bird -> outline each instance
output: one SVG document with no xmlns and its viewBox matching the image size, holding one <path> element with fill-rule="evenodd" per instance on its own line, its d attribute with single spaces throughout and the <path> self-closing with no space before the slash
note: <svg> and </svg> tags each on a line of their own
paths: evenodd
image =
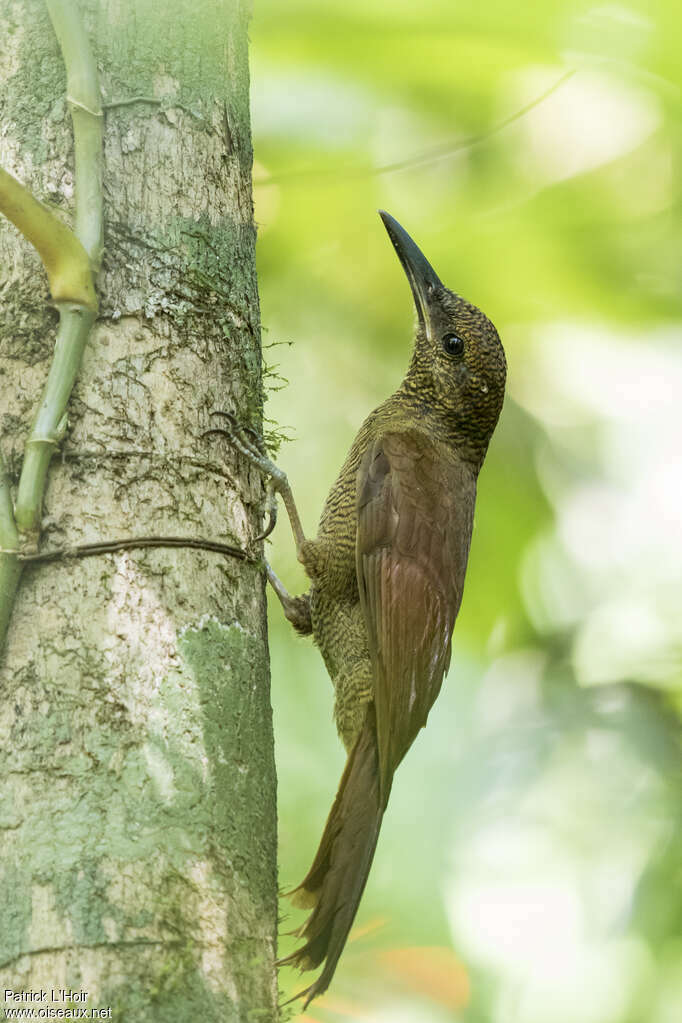
<svg viewBox="0 0 682 1023">
<path fill-rule="evenodd" d="M 311 583 L 307 593 L 292 597 L 267 561 L 266 572 L 288 619 L 299 634 L 312 635 L 334 685 L 334 720 L 348 757 L 311 869 L 290 895 L 294 904 L 311 912 L 297 933 L 304 944 L 277 963 L 312 970 L 323 967 L 316 980 L 297 995 L 306 1005 L 329 988 L 364 891 L 396 770 L 425 723 L 449 667 L 453 629 L 461 603 L 473 526 L 477 478 L 503 405 L 506 374 L 505 354 L 496 327 L 478 308 L 446 287 L 407 231 L 385 210 L 378 211 L 409 282 L 417 313 L 412 356 L 402 384 L 364 420 L 326 500 L 315 539 L 306 537 L 287 476 L 266 454 L 253 431 L 240 429 L 231 416 L 230 436 L 240 451 L 261 470 L 267 483 L 270 520 L 261 540 L 275 528 L 277 494 L 287 510 L 299 559 Z"/>
</svg>

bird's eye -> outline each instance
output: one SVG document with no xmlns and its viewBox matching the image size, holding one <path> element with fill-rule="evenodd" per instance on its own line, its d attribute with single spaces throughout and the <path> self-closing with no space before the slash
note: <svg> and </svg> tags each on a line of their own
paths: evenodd
<svg viewBox="0 0 682 1023">
<path fill-rule="evenodd" d="M 442 338 L 442 344 L 443 348 L 448 355 L 455 356 L 461 356 L 464 351 L 464 342 L 462 338 L 452 333 L 447 333 Z"/>
</svg>

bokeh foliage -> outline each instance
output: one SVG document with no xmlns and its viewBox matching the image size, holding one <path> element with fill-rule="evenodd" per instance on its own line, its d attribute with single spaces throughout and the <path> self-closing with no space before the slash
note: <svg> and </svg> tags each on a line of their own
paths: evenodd
<svg viewBox="0 0 682 1023">
<path fill-rule="evenodd" d="M 446 283 L 482 307 L 498 326 L 509 358 L 509 394 L 480 482 L 474 542 L 450 674 L 425 731 L 401 767 L 355 933 L 327 998 L 309 1009 L 308 1019 L 546 1023 L 670 1023 L 682 1017 L 682 896 L 679 719 L 682 691 L 680 606 L 682 562 L 680 418 L 675 397 L 682 386 L 680 261 L 682 256 L 680 7 L 675 0 L 604 5 L 553 0 L 524 6 L 504 0 L 480 4 L 363 0 L 257 0 L 252 27 L 252 95 L 260 286 L 270 395 L 265 414 L 294 437 L 277 455 L 294 486 L 306 528 L 312 533 L 326 493 L 364 416 L 397 385 L 407 364 L 413 317 L 408 286 L 374 210 L 385 207 L 412 233 Z M 309 865 L 344 761 L 331 721 L 331 688 L 317 651 L 293 634 L 273 605 L 271 635 L 280 807 L 282 884 L 298 881 Z M 276 569 L 293 591 L 306 586 L 283 521 L 269 553 Z M 297 980 L 282 974 L 287 992 Z"/>
</svg>

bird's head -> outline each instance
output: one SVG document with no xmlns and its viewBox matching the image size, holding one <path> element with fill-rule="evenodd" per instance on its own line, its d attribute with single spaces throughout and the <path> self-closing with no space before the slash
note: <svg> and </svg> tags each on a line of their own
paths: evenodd
<svg viewBox="0 0 682 1023">
<path fill-rule="evenodd" d="M 418 317 L 414 353 L 403 388 L 443 417 L 454 440 L 468 441 L 484 453 L 498 419 L 502 407 L 506 375 L 506 360 L 497 330 L 489 319 L 477 308 L 444 286 L 419 248 L 396 220 L 383 210 L 380 215 L 410 283 Z"/>
</svg>

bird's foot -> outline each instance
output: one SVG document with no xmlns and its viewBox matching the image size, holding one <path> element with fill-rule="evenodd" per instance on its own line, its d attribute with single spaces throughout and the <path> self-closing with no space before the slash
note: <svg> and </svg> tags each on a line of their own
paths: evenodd
<svg viewBox="0 0 682 1023">
<path fill-rule="evenodd" d="M 292 596 L 266 560 L 265 565 L 267 577 L 281 604 L 286 618 L 300 635 L 308 635 L 312 633 L 312 625 L 310 601 L 310 597 L 308 593 L 298 596 Z"/>
<path fill-rule="evenodd" d="M 272 532 L 277 522 L 277 509 L 276 494 L 281 493 L 288 509 L 289 501 L 293 501 L 287 475 L 265 454 L 263 439 L 253 428 L 240 424 L 232 413 L 215 409 L 210 416 L 218 416 L 226 422 L 227 426 L 211 428 L 201 436 L 224 436 L 266 477 L 266 513 L 269 520 L 264 531 L 256 537 L 256 541 L 265 540 Z"/>
</svg>

